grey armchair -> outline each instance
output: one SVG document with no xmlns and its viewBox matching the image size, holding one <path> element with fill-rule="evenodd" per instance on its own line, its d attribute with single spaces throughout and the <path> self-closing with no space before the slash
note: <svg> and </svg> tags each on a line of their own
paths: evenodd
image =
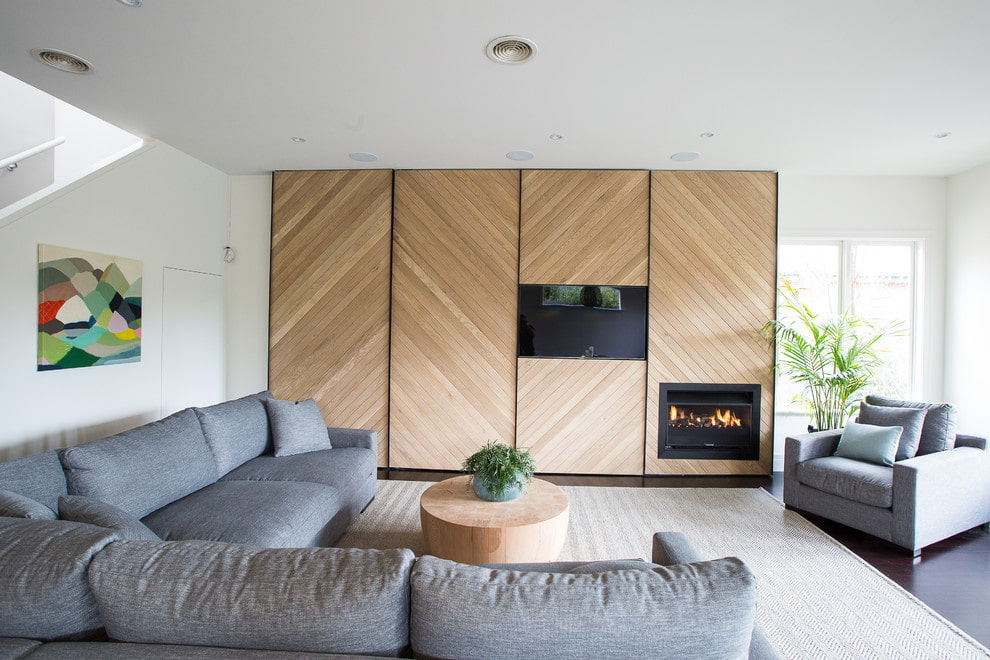
<svg viewBox="0 0 990 660">
<path fill-rule="evenodd" d="M 956 435 L 953 447 L 897 461 L 890 467 L 834 456 L 842 430 L 804 434 L 786 438 L 783 500 L 788 507 L 820 516 L 868 533 L 908 550 L 917 558 L 926 546 L 990 521 L 990 454 L 987 450 L 987 440 L 976 436 Z"/>
</svg>

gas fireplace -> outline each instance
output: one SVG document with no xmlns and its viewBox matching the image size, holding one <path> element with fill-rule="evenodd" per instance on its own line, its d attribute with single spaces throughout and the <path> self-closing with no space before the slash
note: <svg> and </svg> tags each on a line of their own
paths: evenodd
<svg viewBox="0 0 990 660">
<path fill-rule="evenodd" d="M 759 451 L 761 388 L 759 384 L 726 384 L 660 383 L 659 458 L 680 458 L 758 460 Z"/>
</svg>

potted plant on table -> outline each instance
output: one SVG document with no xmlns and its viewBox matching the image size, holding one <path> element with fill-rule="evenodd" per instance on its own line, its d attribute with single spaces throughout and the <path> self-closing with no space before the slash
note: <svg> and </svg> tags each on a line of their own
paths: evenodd
<svg viewBox="0 0 990 660">
<path fill-rule="evenodd" d="M 477 452 L 465 459 L 462 466 L 462 471 L 469 474 L 476 494 L 483 499 L 495 502 L 500 502 L 514 499 L 523 493 L 526 486 L 530 483 L 535 472 L 535 463 L 528 450 L 516 449 L 491 440 Z"/>
</svg>

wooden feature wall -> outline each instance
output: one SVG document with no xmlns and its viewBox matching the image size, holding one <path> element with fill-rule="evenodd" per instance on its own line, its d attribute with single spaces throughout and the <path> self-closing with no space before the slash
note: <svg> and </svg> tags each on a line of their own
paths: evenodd
<svg viewBox="0 0 990 660">
<path fill-rule="evenodd" d="M 318 403 L 328 425 L 378 430 L 379 465 L 388 466 L 388 412 L 390 248 L 392 200 L 392 172 L 387 170 L 360 171 L 323 171 L 275 172 L 273 182 L 269 378 L 269 387 L 277 398 L 298 400 L 313 397 Z"/>
<path fill-rule="evenodd" d="M 643 473 L 644 416 L 646 403 L 646 361 L 519 358 L 517 447 L 529 447 L 540 472 L 561 473 L 638 475 Z"/>
<path fill-rule="evenodd" d="M 773 350 L 757 336 L 761 327 L 775 316 L 777 174 L 763 172 L 659 171 L 652 173 L 650 313 L 646 462 L 646 474 L 770 474 L 772 461 L 773 393 Z M 659 388 L 660 382 L 737 383 L 761 383 L 762 392 L 760 460 L 756 461 L 719 461 L 684 459 L 657 459 Z"/>
<path fill-rule="evenodd" d="M 649 194 L 649 171 L 581 171 L 525 170 L 522 174 L 522 192 L 520 258 L 520 282 L 532 284 L 558 284 L 647 285 L 648 276 Z"/>
<path fill-rule="evenodd" d="M 515 434 L 515 373 L 516 369 L 519 171 L 494 170 L 490 171 L 399 171 L 395 173 L 393 247 L 390 466 L 407 468 L 458 469 L 465 458 L 491 439 L 513 445 Z"/>
</svg>

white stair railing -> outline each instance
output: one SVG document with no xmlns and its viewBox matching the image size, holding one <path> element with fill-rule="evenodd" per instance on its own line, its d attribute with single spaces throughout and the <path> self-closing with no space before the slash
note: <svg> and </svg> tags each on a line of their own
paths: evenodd
<svg viewBox="0 0 990 660">
<path fill-rule="evenodd" d="M 39 154 L 56 147 L 62 144 L 66 141 L 66 137 L 59 137 L 21 152 L 0 160 L 0 169 L 6 168 L 9 171 L 13 171 L 17 168 L 20 161 Z"/>
</svg>

